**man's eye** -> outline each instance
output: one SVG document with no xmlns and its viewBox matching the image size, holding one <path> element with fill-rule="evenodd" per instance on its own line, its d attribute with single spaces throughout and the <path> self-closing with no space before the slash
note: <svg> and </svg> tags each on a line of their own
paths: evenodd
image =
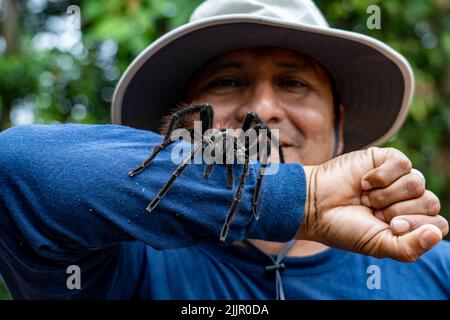
<svg viewBox="0 0 450 320">
<path fill-rule="evenodd" d="M 238 87 L 242 86 L 242 83 L 240 81 L 233 79 L 220 79 L 213 81 L 209 86 L 209 87 L 214 88 L 221 88 Z"/>
<path fill-rule="evenodd" d="M 285 86 L 293 88 L 304 88 L 308 87 L 304 82 L 294 79 L 283 79 L 279 81 L 279 85 L 281 86 Z"/>
</svg>

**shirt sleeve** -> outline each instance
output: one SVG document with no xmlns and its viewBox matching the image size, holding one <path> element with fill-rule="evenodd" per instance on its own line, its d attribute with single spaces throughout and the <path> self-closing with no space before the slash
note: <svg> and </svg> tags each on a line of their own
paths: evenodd
<svg viewBox="0 0 450 320">
<path fill-rule="evenodd" d="M 242 169 L 242 165 L 234 165 L 235 187 L 232 191 L 226 188 L 226 166 L 216 165 L 209 180 L 203 177 L 204 165 L 191 163 L 176 180 L 156 208 L 151 213 L 145 210 L 151 200 L 172 175 L 178 165 L 171 160 L 182 142 L 177 142 L 158 154 L 147 169 L 135 177 L 129 177 L 127 173 L 149 156 L 151 149 L 162 141 L 162 136 L 148 131 L 113 125 L 89 125 L 67 124 L 62 125 L 34 125 L 13 127 L 0 133 L 0 252 L 0 263 L 13 273 L 14 265 L 32 265 L 36 272 L 54 264 L 67 264 L 86 260 L 86 264 L 105 263 L 105 259 L 109 259 L 115 248 L 123 248 L 122 243 L 138 241 L 160 250 L 189 246 L 206 239 L 217 241 L 228 209 L 231 204 Z M 251 202 L 256 183 L 256 175 L 259 165 L 254 163 L 251 168 L 241 201 L 228 233 L 227 243 L 248 238 L 276 241 L 286 241 L 294 237 L 302 221 L 306 195 L 306 184 L 303 168 L 298 164 L 282 164 L 276 174 L 264 176 L 259 205 L 260 219 L 256 221 L 252 216 Z M 116 261 L 109 264 L 121 264 Z"/>
</svg>

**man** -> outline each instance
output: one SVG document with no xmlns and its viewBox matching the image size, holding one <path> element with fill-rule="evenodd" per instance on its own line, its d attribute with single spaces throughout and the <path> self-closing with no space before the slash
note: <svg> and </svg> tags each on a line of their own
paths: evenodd
<svg viewBox="0 0 450 320">
<path fill-rule="evenodd" d="M 30 126 L 13 128 L 0 134 L 0 191 L 0 271 L 14 297 L 23 298 L 261 299 L 342 298 L 450 298 L 448 243 L 437 244 L 448 231 L 448 223 L 439 215 L 439 201 L 424 185 L 424 179 L 411 171 L 411 162 L 397 150 L 373 148 L 346 154 L 328 162 L 333 156 L 384 141 L 398 129 L 412 93 L 412 78 L 407 63 L 390 49 L 368 38 L 326 28 L 318 10 L 309 1 L 291 1 L 276 5 L 267 1 L 210 1 L 200 6 L 193 15 L 195 21 L 170 33 L 148 48 L 129 68 L 118 85 L 113 104 L 113 122 L 153 130 L 159 126 L 159 119 L 178 101 L 193 103 L 211 103 L 215 109 L 215 126 L 239 127 L 246 112 L 255 112 L 273 129 L 279 129 L 288 164 L 281 165 L 278 174 L 265 177 L 259 205 L 261 218 L 257 221 L 251 216 L 251 196 L 254 189 L 258 164 L 253 166 L 238 212 L 231 226 L 226 246 L 218 244 L 218 235 L 233 192 L 224 187 L 225 169 L 218 165 L 208 181 L 203 178 L 203 166 L 190 165 L 151 214 L 144 211 L 150 195 L 154 196 L 175 169 L 170 156 L 171 147 L 161 152 L 141 175 L 131 178 L 124 174 L 148 155 L 148 148 L 161 143 L 161 137 L 151 132 L 120 126 Z M 81 270 L 81 280 L 71 283 L 66 272 L 73 265 Z M 366 272 L 375 268 L 378 279 L 371 283 Z M 338 66 L 352 55 L 351 68 Z M 380 260 L 366 255 L 411 262 L 403 263 L 388 259 Z M 332 58 L 339 48 L 340 57 Z M 235 12 L 246 14 L 222 16 Z"/>
</svg>

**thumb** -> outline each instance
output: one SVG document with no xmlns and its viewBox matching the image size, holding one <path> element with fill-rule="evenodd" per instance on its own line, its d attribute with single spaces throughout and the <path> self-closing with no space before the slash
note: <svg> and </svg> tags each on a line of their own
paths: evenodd
<svg viewBox="0 0 450 320">
<path fill-rule="evenodd" d="M 443 236 L 441 231 L 436 225 L 426 224 L 406 234 L 396 237 L 389 237 L 387 243 L 383 243 L 385 247 L 383 251 L 396 260 L 407 262 L 414 262 L 423 254 L 435 246 L 439 242 L 441 241 Z"/>
</svg>

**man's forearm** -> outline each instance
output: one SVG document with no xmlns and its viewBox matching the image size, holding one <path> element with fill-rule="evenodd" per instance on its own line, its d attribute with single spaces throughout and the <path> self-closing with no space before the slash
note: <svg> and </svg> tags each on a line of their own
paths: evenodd
<svg viewBox="0 0 450 320">
<path fill-rule="evenodd" d="M 153 133 L 119 126 L 64 125 L 60 126 L 30 126 L 13 128 L 0 134 L 0 145 L 2 157 L 0 161 L 1 180 L 0 219 L 3 231 L 2 237 L 12 245 L 22 242 L 29 244 L 36 252 L 47 258 L 67 260 L 81 256 L 90 250 L 100 250 L 113 243 L 137 239 L 158 249 L 166 249 L 190 245 L 205 238 L 217 239 L 235 190 L 226 190 L 226 175 L 224 166 L 217 166 L 209 180 L 203 178 L 203 165 L 190 165 L 176 181 L 155 210 L 149 214 L 145 209 L 151 199 L 169 178 L 177 166 L 171 162 L 171 148 L 160 153 L 145 172 L 130 179 L 127 172 L 147 157 L 152 147 L 161 142 L 161 137 Z M 247 237 L 278 241 L 288 240 L 294 236 L 302 217 L 305 194 L 304 174 L 299 164 L 283 165 L 277 175 L 264 177 L 260 203 L 261 220 L 253 221 L 251 210 L 251 199 L 256 181 L 255 170 L 252 171 L 245 187 L 243 197 L 229 233 L 229 241 L 240 240 Z M 235 175 L 240 174 L 241 166 L 235 166 Z"/>
</svg>

